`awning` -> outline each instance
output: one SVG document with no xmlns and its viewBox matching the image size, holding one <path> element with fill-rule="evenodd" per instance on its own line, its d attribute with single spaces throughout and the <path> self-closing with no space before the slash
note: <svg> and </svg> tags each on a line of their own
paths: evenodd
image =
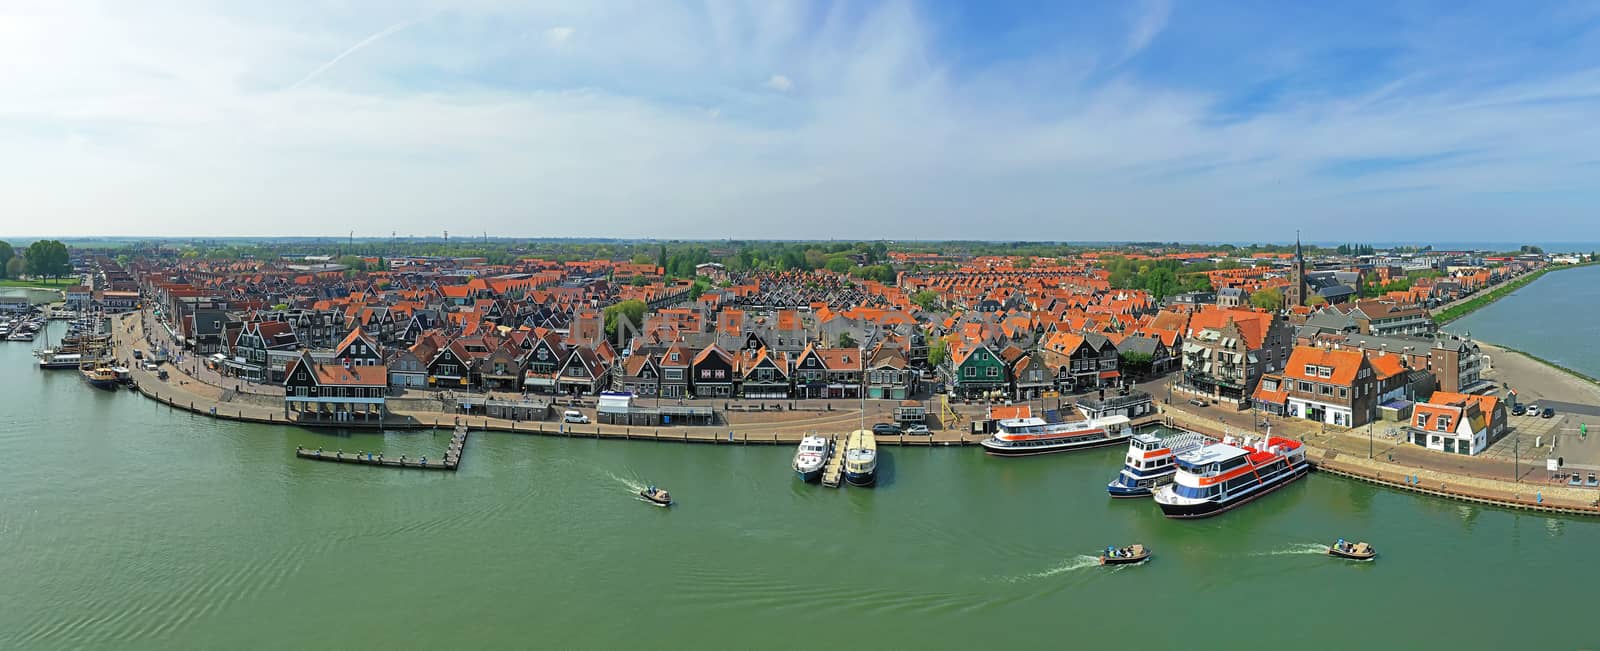
<svg viewBox="0 0 1600 651">
<path fill-rule="evenodd" d="M 1099 379 L 1107 379 L 1116 378 L 1120 376 L 1120 371 L 1102 371 L 1099 375 Z"/>
</svg>

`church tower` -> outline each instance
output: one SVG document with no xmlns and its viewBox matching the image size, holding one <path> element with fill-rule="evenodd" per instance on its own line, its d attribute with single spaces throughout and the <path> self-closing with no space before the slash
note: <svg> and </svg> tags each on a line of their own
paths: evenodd
<svg viewBox="0 0 1600 651">
<path fill-rule="evenodd" d="M 1305 263 L 1299 232 L 1297 230 L 1295 253 L 1291 273 L 1290 284 L 1285 294 L 1285 307 L 1304 306 L 1308 297 L 1307 292 L 1308 287 L 1306 278 Z"/>
</svg>

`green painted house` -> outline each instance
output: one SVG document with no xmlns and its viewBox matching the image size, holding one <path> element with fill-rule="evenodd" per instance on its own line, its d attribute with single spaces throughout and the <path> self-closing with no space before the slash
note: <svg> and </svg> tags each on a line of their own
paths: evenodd
<svg viewBox="0 0 1600 651">
<path fill-rule="evenodd" d="M 953 394 L 963 397 L 978 397 L 987 392 L 1005 390 L 1008 386 L 1007 368 L 1003 359 L 987 345 L 957 347 L 952 350 L 950 363 L 954 385 Z"/>
</svg>

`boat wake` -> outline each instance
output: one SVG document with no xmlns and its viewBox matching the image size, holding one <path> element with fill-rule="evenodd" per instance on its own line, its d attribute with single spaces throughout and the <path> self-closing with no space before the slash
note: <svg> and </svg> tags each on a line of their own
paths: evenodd
<svg viewBox="0 0 1600 651">
<path fill-rule="evenodd" d="M 1019 583 L 1048 578 L 1101 565 L 1098 557 L 1085 555 L 1078 555 L 1069 558 L 1058 565 L 1042 571 L 1002 578 L 1005 583 Z"/>
<path fill-rule="evenodd" d="M 1328 551 L 1328 545 L 1321 543 L 1300 543 L 1298 544 L 1290 545 L 1284 548 L 1250 554 L 1253 556 L 1272 556 L 1295 555 L 1325 555 Z"/>
<path fill-rule="evenodd" d="M 602 470 L 601 472 L 614 481 L 624 487 L 633 494 L 637 494 L 646 489 L 646 485 L 636 478 L 626 478 L 607 471 Z"/>
</svg>

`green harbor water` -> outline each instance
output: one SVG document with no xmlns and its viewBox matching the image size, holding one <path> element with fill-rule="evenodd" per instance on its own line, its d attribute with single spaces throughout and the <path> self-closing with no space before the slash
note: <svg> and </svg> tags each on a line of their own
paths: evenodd
<svg viewBox="0 0 1600 651">
<path fill-rule="evenodd" d="M 71 373 L 32 369 L 27 343 L 0 344 L 0 649 L 353 648 L 815 648 L 826 645 L 887 648 L 1572 649 L 1600 643 L 1592 613 L 1600 522 L 1529 515 L 1428 499 L 1316 474 L 1236 513 L 1196 522 L 1166 521 L 1148 501 L 1111 501 L 1102 489 L 1118 468 L 1121 449 L 1029 459 L 988 459 L 976 449 L 887 449 L 876 489 L 831 489 L 797 483 L 788 469 L 792 449 L 552 439 L 475 433 L 460 472 L 453 474 L 336 465 L 294 459 L 295 445 L 419 455 L 443 449 L 446 431 L 348 435 L 213 421 L 170 410 L 130 392 L 96 392 Z M 1107 544 L 1151 546 L 1156 558 L 1141 567 L 1095 567 L 1090 555 Z M 1357 565 L 1322 556 L 1323 545 L 1339 536 L 1372 541 L 1382 557 Z M 645 481 L 667 486 L 680 502 L 671 511 L 650 507 L 631 495 Z"/>
</svg>

